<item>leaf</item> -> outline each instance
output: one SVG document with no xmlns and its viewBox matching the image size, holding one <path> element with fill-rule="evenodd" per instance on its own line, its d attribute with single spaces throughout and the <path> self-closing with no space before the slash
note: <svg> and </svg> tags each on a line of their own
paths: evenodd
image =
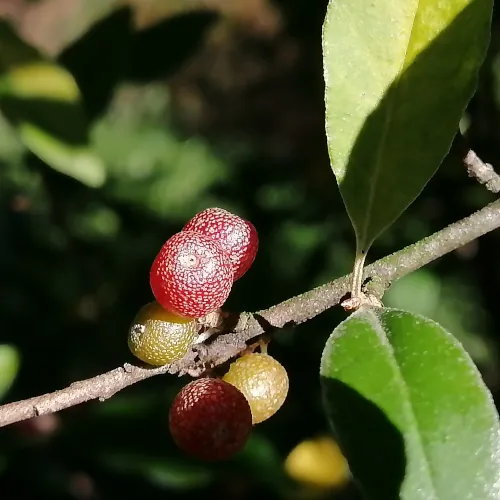
<svg viewBox="0 0 500 500">
<path fill-rule="evenodd" d="M 132 39 L 131 60 L 127 77 L 136 82 L 147 82 L 159 78 L 165 78 L 172 75 L 176 71 L 192 56 L 201 43 L 208 29 L 218 17 L 214 12 L 202 11 L 181 14 L 161 21 L 151 27 L 138 31 Z"/>
<path fill-rule="evenodd" d="M 0 347 L 0 399 L 2 399 L 11 386 L 18 372 L 20 362 L 18 353 L 15 347 L 8 344 L 2 344 Z"/>
<path fill-rule="evenodd" d="M 369 499 L 437 500 L 478 499 L 484 500 L 500 498 L 500 429 L 497 415 L 491 396 L 469 356 L 453 336 L 436 323 L 424 317 L 400 310 L 386 308 L 378 310 L 359 310 L 338 326 L 327 341 L 321 361 L 322 384 L 326 412 L 354 475 Z"/>
<path fill-rule="evenodd" d="M 71 72 L 74 76 L 81 90 L 87 112 L 93 117 L 99 115 L 104 109 L 111 99 L 115 86 L 125 74 L 127 58 L 132 29 L 132 19 L 130 7 L 124 7 L 113 12 L 107 17 L 98 22 L 80 38 L 68 47 L 64 51 L 58 58 L 60 63 Z"/>
<path fill-rule="evenodd" d="M 159 487 L 172 490 L 177 490 L 181 491 L 198 489 L 204 487 L 212 481 L 212 474 L 210 470 L 203 466 L 199 466 L 188 461 L 161 459 L 156 458 L 139 454 L 126 454 L 113 452 L 115 453 L 105 453 L 100 456 L 100 461 L 106 468 L 130 475 L 141 475 Z"/>
<path fill-rule="evenodd" d="M 463 112 L 475 89 L 478 71 L 483 61 L 488 44 L 493 0 L 449 0 L 445 2 L 429 0 L 375 0 L 368 2 L 361 0 L 330 0 L 323 30 L 323 53 L 324 61 L 327 140 L 332 167 L 355 232 L 359 251 L 366 252 L 376 237 L 397 219 L 419 194 L 436 170 L 449 150 Z"/>
<path fill-rule="evenodd" d="M 21 140 L 28 149 L 52 168 L 72 177 L 91 187 L 99 187 L 104 183 L 106 174 L 102 161 L 88 146 L 88 124 L 81 101 L 80 91 L 72 75 L 63 68 L 46 59 L 33 48 L 20 39 L 6 22 L 0 22 L 0 109 L 17 131 Z"/>
</svg>

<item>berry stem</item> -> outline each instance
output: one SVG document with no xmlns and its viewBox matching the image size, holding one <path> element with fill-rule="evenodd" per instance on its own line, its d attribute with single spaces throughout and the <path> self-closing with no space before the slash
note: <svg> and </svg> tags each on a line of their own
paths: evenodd
<svg viewBox="0 0 500 500">
<path fill-rule="evenodd" d="M 259 342 L 260 346 L 260 352 L 263 354 L 267 354 L 267 349 L 269 342 L 270 341 L 262 340 Z"/>
</svg>

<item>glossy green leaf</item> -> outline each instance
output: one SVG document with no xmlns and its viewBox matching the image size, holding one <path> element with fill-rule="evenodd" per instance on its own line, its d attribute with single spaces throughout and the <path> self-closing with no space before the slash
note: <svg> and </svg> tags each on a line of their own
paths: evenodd
<svg viewBox="0 0 500 500">
<path fill-rule="evenodd" d="M 0 21 L 0 110 L 15 127 L 21 140 L 28 149 L 51 167 L 93 188 L 103 185 L 106 176 L 105 167 L 101 160 L 88 146 L 88 124 L 81 101 L 80 91 L 73 77 L 68 71 L 45 58 L 33 48 L 20 39 L 7 23 Z"/>
<path fill-rule="evenodd" d="M 11 386 L 18 372 L 20 362 L 17 350 L 12 346 L 8 344 L 2 344 L 0 347 L 0 399 L 2 399 Z"/>
<path fill-rule="evenodd" d="M 418 195 L 435 172 L 449 149 L 464 110 L 475 89 L 478 71 L 483 61 L 489 38 L 493 0 L 449 0 L 445 2 L 434 0 L 331 0 L 324 23 L 323 36 L 327 138 L 331 163 L 345 204 L 355 230 L 359 250 L 367 251 L 374 239 L 398 217 Z"/>
<path fill-rule="evenodd" d="M 438 324 L 424 317 L 400 310 L 388 309 L 358 310 L 336 328 L 326 344 L 321 361 L 321 375 L 326 412 L 355 477 L 369 499 L 438 500 L 479 499 L 483 500 L 500 498 L 500 430 L 498 418 L 491 396 L 474 364 L 456 339 Z"/>
</svg>

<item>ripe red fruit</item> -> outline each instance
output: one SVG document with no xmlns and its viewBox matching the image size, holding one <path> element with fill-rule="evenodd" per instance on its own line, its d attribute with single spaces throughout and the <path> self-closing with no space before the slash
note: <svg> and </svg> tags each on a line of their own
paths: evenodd
<svg viewBox="0 0 500 500">
<path fill-rule="evenodd" d="M 233 281 L 233 273 L 231 263 L 228 256 L 213 239 L 202 234 L 189 231 L 183 231 L 172 236 L 163 246 L 153 263 L 150 274 L 150 284 L 153 294 L 158 302 L 166 309 L 176 314 L 186 317 L 199 318 L 208 314 L 223 305 L 229 295 Z"/>
<path fill-rule="evenodd" d="M 253 224 L 246 220 L 221 208 L 208 208 L 194 216 L 185 226 L 183 231 L 195 231 L 211 237 L 228 253 L 234 268 L 234 280 L 241 278 L 248 270 L 255 259 L 258 248 L 258 234 Z"/>
<path fill-rule="evenodd" d="M 231 385 L 219 379 L 209 378 L 202 378 L 193 381 L 186 385 L 175 398 L 170 411 L 169 418 L 170 431 L 175 442 L 182 450 L 193 457 L 204 460 L 211 461 L 227 459 L 242 449 L 249 438 L 252 427 L 252 417 L 249 404 L 241 392 Z"/>
</svg>

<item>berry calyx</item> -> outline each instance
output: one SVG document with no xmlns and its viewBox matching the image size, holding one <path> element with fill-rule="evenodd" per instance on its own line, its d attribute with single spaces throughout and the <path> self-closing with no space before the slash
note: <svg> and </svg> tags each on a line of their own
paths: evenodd
<svg viewBox="0 0 500 500">
<path fill-rule="evenodd" d="M 174 235 L 166 241 L 153 263 L 150 273 L 150 284 L 153 294 L 158 302 L 166 309 L 178 315 L 190 318 L 197 318 L 207 315 L 223 305 L 229 295 L 233 281 L 233 270 L 229 257 L 213 239 L 205 235 L 191 231 L 183 231 Z"/>
<path fill-rule="evenodd" d="M 242 356 L 232 363 L 223 380 L 234 386 L 242 392 L 249 403 L 252 413 L 253 424 L 258 424 L 268 419 L 278 411 L 285 401 L 289 387 L 289 380 L 286 370 L 278 361 L 268 354 L 260 353 L 250 353 Z"/>
<path fill-rule="evenodd" d="M 234 271 L 234 280 L 241 278 L 248 270 L 254 261 L 257 253 L 259 240 L 257 232 L 254 226 L 248 221 L 228 211 L 221 208 L 208 208 L 194 216 L 185 226 L 183 231 L 195 231 L 211 237 L 228 253 L 232 263 Z"/>
<path fill-rule="evenodd" d="M 191 382 L 182 389 L 173 401 L 169 416 L 170 431 L 177 446 L 190 456 L 207 461 L 223 460 L 229 458 L 243 448 L 249 437 L 252 427 L 252 419 L 250 407 L 243 394 L 233 386 L 219 379 L 209 378 L 201 378 Z"/>
<path fill-rule="evenodd" d="M 162 307 L 158 302 L 154 301 L 142 307 L 133 320 L 128 334 L 128 345 L 133 355 L 144 362 L 156 366 L 161 366 L 179 360 L 187 353 L 198 333 L 198 327 L 194 320 L 176 315 Z"/>
</svg>

